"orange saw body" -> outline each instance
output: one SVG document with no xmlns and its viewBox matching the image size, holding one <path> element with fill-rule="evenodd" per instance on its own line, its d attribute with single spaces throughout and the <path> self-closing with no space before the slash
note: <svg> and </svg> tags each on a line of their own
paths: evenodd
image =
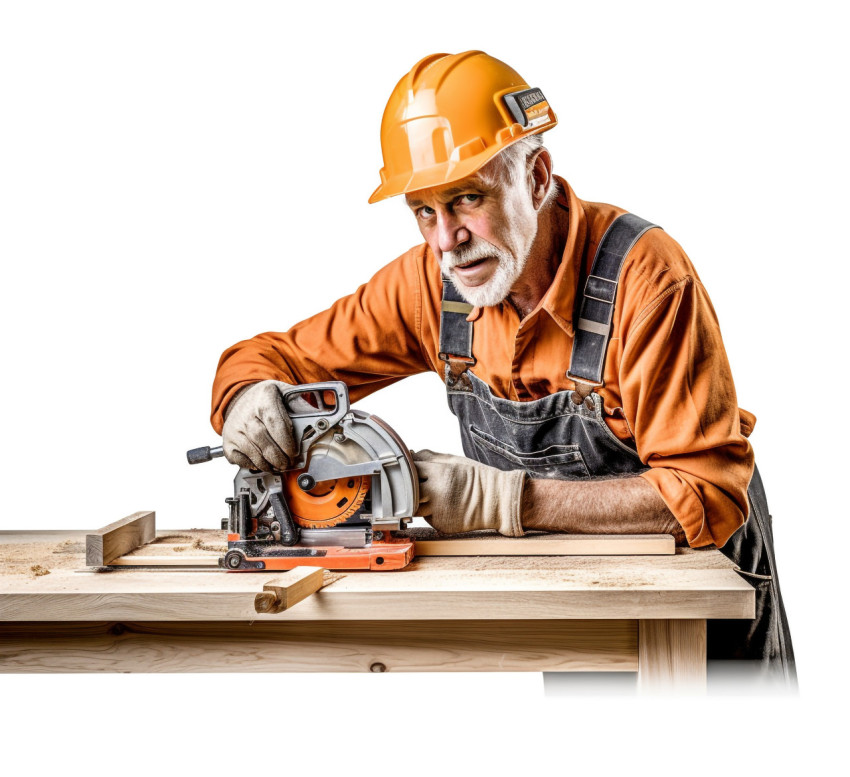
<svg viewBox="0 0 850 777">
<path fill-rule="evenodd" d="M 303 565 L 343 570 L 390 570 L 404 568 L 414 558 L 414 544 L 410 539 L 396 537 L 392 533 L 407 526 L 418 503 L 418 478 L 409 450 L 391 428 L 375 416 L 351 408 L 345 383 L 335 381 L 293 387 L 282 396 L 292 422 L 298 454 L 292 468 L 284 472 L 266 472 L 241 468 L 234 479 L 234 496 L 226 500 L 231 514 L 222 522 L 228 533 L 228 549 L 218 564 L 228 571 L 284 570 Z M 199 463 L 224 454 L 221 448 L 201 448 L 188 452 L 189 463 Z"/>
</svg>

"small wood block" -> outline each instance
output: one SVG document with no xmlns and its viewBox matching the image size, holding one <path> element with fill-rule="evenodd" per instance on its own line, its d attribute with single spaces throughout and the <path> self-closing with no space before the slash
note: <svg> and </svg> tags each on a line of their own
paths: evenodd
<svg viewBox="0 0 850 777">
<path fill-rule="evenodd" d="M 86 535 L 86 565 L 91 566 L 103 566 L 108 565 L 117 558 L 132 551 L 142 545 L 155 540 L 155 511 L 140 511 Z"/>
<path fill-rule="evenodd" d="M 283 576 L 265 584 L 262 593 L 256 595 L 254 604 L 256 612 L 276 614 L 285 611 L 323 587 L 324 570 L 320 567 L 294 567 Z"/>
</svg>

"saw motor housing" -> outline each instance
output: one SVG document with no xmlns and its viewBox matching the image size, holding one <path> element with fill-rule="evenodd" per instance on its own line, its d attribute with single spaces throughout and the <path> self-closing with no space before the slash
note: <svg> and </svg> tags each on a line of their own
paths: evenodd
<svg viewBox="0 0 850 777">
<path fill-rule="evenodd" d="M 350 407 L 347 388 L 343 382 L 333 381 L 291 387 L 282 397 L 291 419 L 298 452 L 291 469 L 279 473 L 240 468 L 234 480 L 234 497 L 226 499 L 230 515 L 222 522 L 228 533 L 228 550 L 218 564 L 228 571 L 276 570 L 311 564 L 331 569 L 391 570 L 405 567 L 413 558 L 413 541 L 393 536 L 393 532 L 404 529 L 411 520 L 419 500 L 417 475 L 410 452 L 395 432 L 378 417 Z"/>
</svg>

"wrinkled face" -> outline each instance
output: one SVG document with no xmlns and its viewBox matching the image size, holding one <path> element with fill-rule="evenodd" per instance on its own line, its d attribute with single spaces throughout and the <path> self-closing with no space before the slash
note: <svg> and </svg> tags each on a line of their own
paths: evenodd
<svg viewBox="0 0 850 777">
<path fill-rule="evenodd" d="M 421 233 L 441 265 L 442 272 L 451 279 L 461 296 L 472 305 L 481 307 L 496 305 L 504 301 L 522 274 L 537 231 L 538 212 L 533 205 L 530 187 L 523 180 L 514 185 L 499 181 L 492 181 L 476 175 L 459 182 L 410 193 L 405 198 L 415 216 Z"/>
</svg>

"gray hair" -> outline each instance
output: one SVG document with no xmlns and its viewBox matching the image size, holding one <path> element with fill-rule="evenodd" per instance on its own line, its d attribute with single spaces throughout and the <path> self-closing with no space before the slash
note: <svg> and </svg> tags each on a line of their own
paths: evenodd
<svg viewBox="0 0 850 777">
<path fill-rule="evenodd" d="M 521 138 L 505 148 L 478 171 L 478 175 L 487 183 L 491 185 L 500 182 L 509 186 L 514 186 L 525 180 L 530 173 L 529 163 L 531 159 L 539 150 L 544 148 L 542 136 L 538 133 Z M 547 207 L 557 195 L 559 187 L 554 177 L 541 207 Z"/>
</svg>

